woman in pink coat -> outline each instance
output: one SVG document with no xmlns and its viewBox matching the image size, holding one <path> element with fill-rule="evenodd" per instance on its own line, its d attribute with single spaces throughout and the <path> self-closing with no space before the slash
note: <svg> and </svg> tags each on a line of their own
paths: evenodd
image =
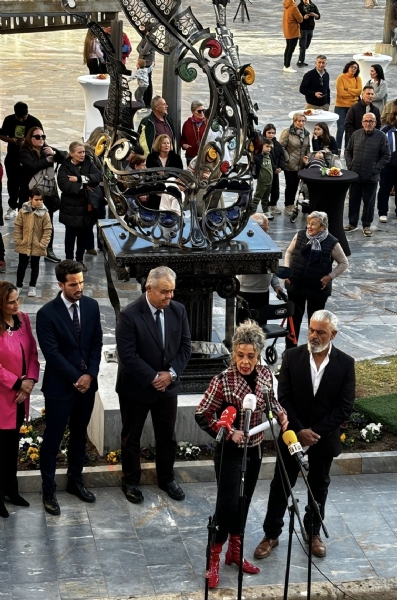
<svg viewBox="0 0 397 600">
<path fill-rule="evenodd" d="M 28 416 L 30 394 L 39 376 L 39 366 L 36 341 L 33 336 L 28 315 L 19 311 L 18 291 L 14 284 L 4 281 L 0 281 L 0 517 L 7 518 L 9 514 L 4 504 L 5 496 L 13 504 L 19 506 L 29 506 L 28 502 L 18 494 L 17 469 L 19 445 L 19 431 L 24 419 Z"/>
</svg>

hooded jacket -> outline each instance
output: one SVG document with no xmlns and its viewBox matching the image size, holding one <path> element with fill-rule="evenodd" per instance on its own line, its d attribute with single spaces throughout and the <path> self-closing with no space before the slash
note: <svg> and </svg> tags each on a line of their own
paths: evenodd
<svg viewBox="0 0 397 600">
<path fill-rule="evenodd" d="M 283 31 L 285 39 L 292 39 L 300 37 L 300 24 L 303 20 L 303 16 L 298 9 L 294 1 L 295 0 L 284 0 L 283 7 L 284 5 L 283 22 Z"/>
<path fill-rule="evenodd" d="M 52 226 L 49 214 L 47 209 L 43 204 L 43 208 L 33 210 L 31 202 L 26 202 L 19 211 L 15 223 L 14 234 L 15 248 L 15 252 L 31 256 L 46 256 L 47 252 L 47 248 L 50 241 L 52 230 Z"/>
</svg>

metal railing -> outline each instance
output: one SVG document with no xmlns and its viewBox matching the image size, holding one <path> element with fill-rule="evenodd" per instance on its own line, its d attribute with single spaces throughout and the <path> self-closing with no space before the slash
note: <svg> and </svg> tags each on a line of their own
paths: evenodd
<svg viewBox="0 0 397 600">
<path fill-rule="evenodd" d="M 39 12 L 29 13 L 8 13 L 0 12 L 0 34 L 4 34 L 41 31 L 48 30 L 84 29 L 85 25 L 78 24 L 75 19 L 64 12 L 38 13 Z M 118 12 L 80 12 L 76 14 L 87 16 L 90 20 L 94 20 L 104 26 L 109 26 L 111 20 L 117 20 L 118 16 Z"/>
</svg>

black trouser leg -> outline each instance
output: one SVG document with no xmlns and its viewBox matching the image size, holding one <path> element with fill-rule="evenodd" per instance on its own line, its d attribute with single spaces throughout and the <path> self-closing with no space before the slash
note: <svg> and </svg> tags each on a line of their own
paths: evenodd
<svg viewBox="0 0 397 600">
<path fill-rule="evenodd" d="M 76 235 L 76 231 L 77 231 L 74 227 L 66 226 L 65 227 L 65 253 L 66 259 L 74 260 L 74 252 Z"/>
<path fill-rule="evenodd" d="M 11 209 L 16 210 L 18 206 L 19 197 L 20 175 L 20 171 L 21 169 L 19 161 L 19 155 L 15 158 L 11 157 L 7 154 L 4 161 L 7 177 L 7 188 L 9 196 L 8 204 Z"/>
<path fill-rule="evenodd" d="M 321 452 L 318 451 L 313 448 L 308 451 L 309 463 L 308 483 L 313 495 L 314 499 L 320 506 L 320 514 L 322 519 L 324 519 L 325 513 L 325 506 L 328 494 L 328 490 L 330 483 L 330 477 L 329 475 L 333 459 L 332 457 L 324 457 Z M 320 535 L 321 523 L 315 512 L 313 521 L 314 525 L 313 530 L 313 535 Z M 310 519 L 308 514 L 306 513 L 304 517 L 304 523 L 305 529 L 309 534 L 309 527 Z M 311 499 L 308 493 L 308 504 L 311 505 Z"/>
<path fill-rule="evenodd" d="M 24 254 L 19 254 L 19 260 L 17 270 L 17 280 L 16 284 L 18 288 L 24 287 L 23 286 L 23 282 L 26 271 L 30 257 L 28 255 Z"/>
<path fill-rule="evenodd" d="M 25 407 L 24 403 L 17 404 L 16 429 L 0 429 L 0 503 L 4 502 L 4 496 L 14 496 L 18 494 L 18 481 L 17 476 L 19 445 L 19 430 L 23 423 L 25 416 Z"/>
<path fill-rule="evenodd" d="M 362 192 L 361 183 L 357 182 L 353 182 L 350 187 L 349 202 L 348 214 L 349 224 L 357 226 L 359 219 L 360 209 L 362 196 Z"/>
<path fill-rule="evenodd" d="M 94 223 L 93 225 L 84 229 L 85 233 L 85 250 L 88 250 L 96 248 L 95 247 L 94 230 L 93 232 Z"/>
<path fill-rule="evenodd" d="M 52 210 L 48 209 L 48 206 L 47 208 L 50 218 L 52 226 L 52 231 L 50 241 L 48 245 L 48 248 L 53 248 L 54 232 L 53 218 L 54 214 Z"/>
<path fill-rule="evenodd" d="M 273 178 L 271 191 L 270 198 L 269 206 L 276 206 L 280 196 L 279 174 L 273 173 Z"/>
<path fill-rule="evenodd" d="M 362 224 L 363 228 L 370 227 L 373 221 L 375 205 L 376 194 L 377 186 L 377 182 L 363 182 L 362 185 L 363 213 L 362 211 Z"/>
<path fill-rule="evenodd" d="M 31 274 L 29 286 L 32 287 L 36 287 L 37 280 L 39 275 L 39 268 L 40 256 L 32 256 L 30 257 L 31 261 Z"/>
<path fill-rule="evenodd" d="M 4 261 L 5 259 L 5 250 L 3 238 L 2 234 L 0 232 L 0 261 Z"/>
<path fill-rule="evenodd" d="M 94 247 L 94 243 L 93 238 L 94 238 L 93 231 L 93 224 L 87 228 L 75 228 L 77 241 L 76 244 L 76 262 L 82 262 L 84 258 L 84 253 L 86 249 L 86 243 L 89 235 L 91 238 L 92 248 Z"/>
<path fill-rule="evenodd" d="M 284 66 L 288 68 L 289 67 L 290 67 L 292 56 L 297 44 L 299 38 L 294 38 L 292 39 L 286 39 L 286 46 L 284 54 Z"/>
<path fill-rule="evenodd" d="M 143 97 L 143 101 L 146 107 L 150 107 L 153 95 L 152 73 L 151 71 L 148 75 L 149 83 L 148 87 L 146 89 Z"/>
<path fill-rule="evenodd" d="M 70 479 L 82 483 L 82 473 L 85 460 L 87 436 L 87 429 L 93 410 L 95 399 L 95 392 L 89 390 L 83 394 L 77 392 L 79 395 L 72 408 L 69 419 L 69 424 L 70 434 L 68 448 L 68 470 L 67 474 Z"/>
<path fill-rule="evenodd" d="M 285 181 L 286 185 L 285 190 L 285 207 L 294 205 L 296 194 L 298 189 L 299 181 L 298 172 L 294 171 L 284 171 Z"/>
<path fill-rule="evenodd" d="M 156 469 L 158 484 L 163 485 L 169 483 L 174 480 L 174 466 L 176 455 L 177 446 L 175 434 L 175 427 L 177 412 L 177 396 L 169 398 L 160 399 L 155 403 L 150 405 L 151 414 L 156 443 Z"/>
<path fill-rule="evenodd" d="M 121 455 L 123 476 L 122 480 L 124 484 L 139 485 L 141 476 L 140 453 L 140 440 L 145 422 L 150 409 L 150 405 L 138 401 L 132 398 L 130 394 L 119 394 L 120 409 L 122 422 L 121 439 Z"/>
</svg>

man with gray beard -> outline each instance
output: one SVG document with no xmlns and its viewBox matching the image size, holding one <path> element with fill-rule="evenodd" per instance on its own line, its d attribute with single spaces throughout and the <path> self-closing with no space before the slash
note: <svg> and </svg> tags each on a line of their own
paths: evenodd
<svg viewBox="0 0 397 600">
<path fill-rule="evenodd" d="M 323 519 L 330 480 L 329 474 L 333 459 L 341 453 L 340 426 L 351 414 L 355 397 L 355 378 L 354 359 L 336 348 L 332 343 L 337 333 L 337 317 L 328 310 L 320 310 L 313 313 L 310 321 L 307 344 L 286 351 L 281 368 L 278 385 L 278 399 L 282 407 L 286 410 L 289 422 L 288 428 L 295 432 L 302 447 L 307 449 L 309 464 L 308 482 Z M 287 488 L 277 459 L 274 477 L 271 483 L 267 511 L 263 526 L 265 536 L 255 550 L 254 556 L 259 559 L 268 557 L 273 549 L 280 544 L 278 540 L 284 524 L 283 518 L 288 503 Z M 300 469 L 298 463 L 290 453 L 280 434 L 279 445 L 291 487 L 295 485 Z M 312 552 L 316 557 L 325 557 L 326 547 L 320 536 L 320 521 L 314 512 Z M 305 530 L 309 533 L 309 516 L 306 512 L 304 519 Z"/>
</svg>

